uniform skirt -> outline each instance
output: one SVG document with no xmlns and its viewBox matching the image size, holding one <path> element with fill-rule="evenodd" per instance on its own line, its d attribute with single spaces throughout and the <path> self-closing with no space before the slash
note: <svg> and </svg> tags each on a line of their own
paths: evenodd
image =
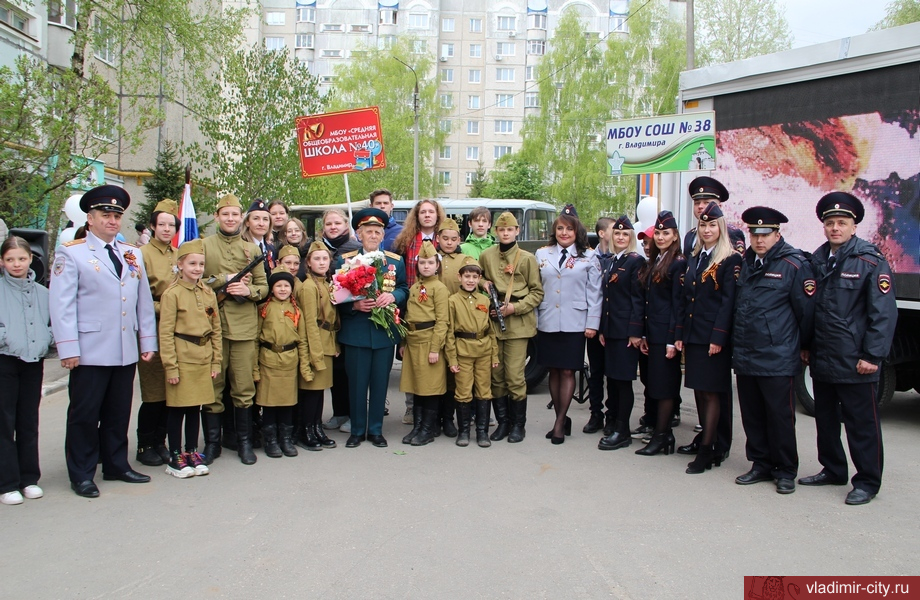
<svg viewBox="0 0 920 600">
<path fill-rule="evenodd" d="M 680 352 L 676 353 L 673 359 L 666 359 L 666 344 L 650 344 L 648 358 L 648 373 L 646 391 L 649 397 L 657 400 L 678 399 L 680 394 L 681 375 L 680 360 Z"/>
<path fill-rule="evenodd" d="M 299 383 L 299 389 L 310 390 L 324 390 L 332 387 L 333 379 L 332 371 L 333 369 L 333 356 L 326 355 L 324 358 L 325 369 L 320 371 L 313 369 L 314 379 L 309 382 L 305 382 L 302 377 L 298 377 Z"/>
<path fill-rule="evenodd" d="M 433 365 L 428 362 L 431 335 L 424 335 L 427 331 L 423 331 L 421 336 L 410 333 L 405 340 L 402 369 L 400 381 L 400 391 L 423 396 L 434 396 L 446 393 L 447 389 L 447 371 L 446 358 L 443 349 L 439 354 L 439 361 Z"/>
<path fill-rule="evenodd" d="M 280 407 L 287 406 L 295 406 L 297 402 L 297 390 L 299 374 L 297 369 L 279 369 L 267 367 L 263 363 L 260 367 L 260 380 L 257 386 L 256 403 L 260 406 Z"/>
<path fill-rule="evenodd" d="M 548 332 L 538 331 L 536 336 L 537 362 L 544 367 L 575 370 L 579 371 L 584 368 L 585 361 L 586 339 L 583 331 L 575 332 Z"/>
<path fill-rule="evenodd" d="M 685 349 L 685 387 L 704 392 L 710 392 L 727 393 L 731 391 L 731 347 L 723 347 L 722 351 L 715 355 L 709 357 L 709 344 L 686 344 Z"/>
<path fill-rule="evenodd" d="M 640 352 L 638 349 L 628 345 L 628 340 L 624 339 L 606 339 L 604 348 L 605 360 L 605 377 L 620 381 L 631 381 L 636 379 Z"/>
<path fill-rule="evenodd" d="M 168 407 L 190 407 L 213 403 L 214 393 L 213 381 L 211 377 L 211 365 L 194 363 L 178 362 L 179 378 L 179 383 L 175 385 L 166 383 L 165 394 L 166 403 Z"/>
</svg>

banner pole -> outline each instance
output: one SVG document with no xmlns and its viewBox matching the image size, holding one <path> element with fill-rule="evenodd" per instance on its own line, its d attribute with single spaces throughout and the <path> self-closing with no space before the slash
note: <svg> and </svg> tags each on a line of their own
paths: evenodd
<svg viewBox="0 0 920 600">
<path fill-rule="evenodd" d="M 352 208 L 350 194 L 350 190 L 348 181 L 347 172 L 343 174 L 344 182 L 346 198 L 347 205 L 348 211 L 348 223 L 351 224 L 353 216 L 352 213 Z"/>
</svg>

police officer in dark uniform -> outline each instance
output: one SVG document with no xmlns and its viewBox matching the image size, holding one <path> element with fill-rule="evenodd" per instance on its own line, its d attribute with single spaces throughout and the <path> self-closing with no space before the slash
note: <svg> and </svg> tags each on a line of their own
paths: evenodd
<svg viewBox="0 0 920 600">
<path fill-rule="evenodd" d="M 831 192 L 818 201 L 816 210 L 828 241 L 816 250 L 812 258 L 817 280 L 814 332 L 809 359 L 814 387 L 818 458 L 824 468 L 819 474 L 798 480 L 801 485 L 845 485 L 847 481 L 847 461 L 840 438 L 841 415 L 846 429 L 848 445 L 856 471 L 846 503 L 852 505 L 866 504 L 872 500 L 880 489 L 883 466 L 882 437 L 876 402 L 879 367 L 889 352 L 897 319 L 897 309 L 890 266 L 876 247 L 855 235 L 857 226 L 864 216 L 864 207 L 858 199 L 846 192 Z"/>
<path fill-rule="evenodd" d="M 694 179 L 688 186 L 689 194 L 693 202 L 694 219 L 698 220 L 710 202 L 716 200 L 721 204 L 729 199 L 729 192 L 722 183 L 712 177 L 702 176 Z M 716 447 L 717 452 L 723 460 L 727 458 L 731 447 L 732 437 L 732 417 L 733 402 L 732 391 L 725 393 L 719 393 L 720 407 Z M 745 238 L 743 232 L 738 228 L 728 225 L 729 238 L 735 250 L 743 253 L 745 249 Z M 696 228 L 692 228 L 684 237 L 683 251 L 685 256 L 691 255 L 697 239 Z M 685 454 L 695 454 L 699 451 L 701 436 L 697 435 L 690 445 L 678 447 L 678 453 Z M 679 400 L 675 417 L 679 424 Z"/>
<path fill-rule="evenodd" d="M 765 207 L 752 207 L 741 215 L 751 234 L 751 245 L 746 251 L 736 289 L 733 366 L 735 371 L 742 421 L 747 439 L 746 454 L 753 467 L 735 480 L 740 486 L 774 480 L 778 494 L 794 493 L 798 466 L 795 426 L 795 405 L 794 378 L 801 370 L 801 352 L 809 344 L 813 322 L 816 284 L 810 263 L 802 252 L 785 242 L 780 232 L 780 225 L 789 219 L 779 211 Z"/>
</svg>

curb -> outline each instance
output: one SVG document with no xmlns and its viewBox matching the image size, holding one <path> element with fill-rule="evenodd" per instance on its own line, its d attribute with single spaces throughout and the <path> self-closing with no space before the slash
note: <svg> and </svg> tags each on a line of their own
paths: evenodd
<svg viewBox="0 0 920 600">
<path fill-rule="evenodd" d="M 43 383 L 41 394 L 43 398 L 63 390 L 67 388 L 69 383 L 69 376 L 57 380 L 45 383 Z"/>
</svg>

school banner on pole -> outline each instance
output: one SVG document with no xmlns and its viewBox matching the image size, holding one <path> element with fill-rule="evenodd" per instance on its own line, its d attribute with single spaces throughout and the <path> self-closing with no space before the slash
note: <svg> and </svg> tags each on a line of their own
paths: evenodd
<svg viewBox="0 0 920 600">
<path fill-rule="evenodd" d="M 715 111 L 612 121 L 606 124 L 607 175 L 631 175 L 653 173 L 695 171 L 713 171 L 716 167 L 715 132 Z"/>
<path fill-rule="evenodd" d="M 295 121 L 298 140 L 298 148 L 303 178 L 384 168 L 386 164 L 382 141 L 382 133 L 378 106 L 298 117 Z"/>
</svg>

